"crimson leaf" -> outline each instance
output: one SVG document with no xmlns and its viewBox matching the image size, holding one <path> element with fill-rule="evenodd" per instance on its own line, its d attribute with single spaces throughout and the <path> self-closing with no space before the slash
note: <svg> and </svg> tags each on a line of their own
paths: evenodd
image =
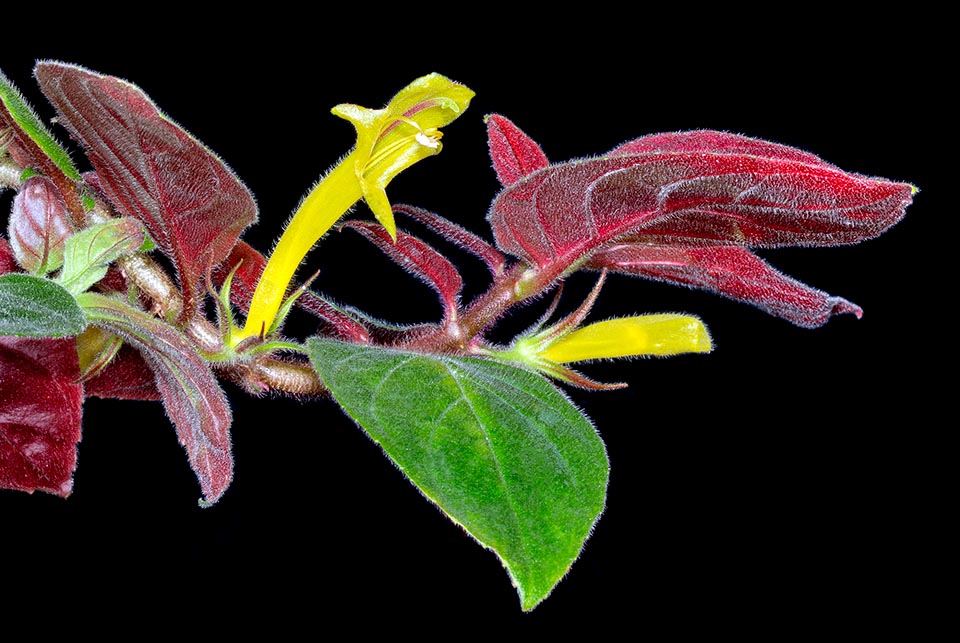
<svg viewBox="0 0 960 643">
<path fill-rule="evenodd" d="M 901 219 L 916 190 L 912 185 L 844 172 L 806 152 L 785 146 L 721 132 L 703 131 L 648 136 L 622 145 L 606 156 L 553 165 L 533 172 L 503 190 L 494 200 L 488 217 L 498 246 L 537 268 L 542 274 L 557 277 L 579 266 L 602 267 L 688 284 L 694 283 L 758 305 L 767 294 L 773 297 L 767 310 L 807 326 L 806 317 L 819 315 L 828 296 L 799 284 L 805 295 L 820 300 L 817 306 L 787 300 L 778 313 L 777 293 L 766 286 L 788 287 L 787 282 L 772 278 L 772 269 L 759 267 L 760 259 L 730 261 L 731 257 L 692 258 L 684 265 L 680 251 L 665 251 L 674 266 L 648 276 L 634 259 L 623 263 L 602 255 L 612 243 L 634 245 L 633 256 L 659 248 L 823 246 L 855 243 L 878 235 Z M 718 268 L 733 280 L 723 287 L 717 279 L 691 276 Z M 834 312 L 858 311 L 848 302 L 837 306 Z M 756 277 L 765 271 L 766 285 Z M 753 279 L 756 288 L 745 287 Z M 703 271 L 712 260 L 716 265 Z"/>
<path fill-rule="evenodd" d="M 152 238 L 175 263 L 185 300 L 184 317 L 189 318 L 195 311 L 206 270 L 226 258 L 244 229 L 257 220 L 257 210 L 252 195 L 227 166 L 201 143 L 161 113 L 145 93 L 135 86 L 117 78 L 100 75 L 79 67 L 51 61 L 41 61 L 34 70 L 42 91 L 58 110 L 61 122 L 75 139 L 83 145 L 97 174 L 104 193 L 122 214 L 139 218 L 146 226 Z"/>
<path fill-rule="evenodd" d="M 55 339 L 0 337 L 0 488 L 31 492 L 39 490 L 66 497 L 72 491 L 77 447 L 81 434 L 83 389 L 77 382 L 79 375 L 76 346 L 73 338 Z"/>
</svg>

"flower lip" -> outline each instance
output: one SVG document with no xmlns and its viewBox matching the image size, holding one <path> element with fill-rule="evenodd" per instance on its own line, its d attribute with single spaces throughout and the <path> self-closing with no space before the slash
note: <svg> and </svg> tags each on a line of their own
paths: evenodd
<svg viewBox="0 0 960 643">
<path fill-rule="evenodd" d="M 386 185 L 400 172 L 422 159 L 439 153 L 442 148 L 440 128 L 452 122 L 467 108 L 474 94 L 472 90 L 439 74 L 430 74 L 416 80 L 398 93 L 384 109 L 369 109 L 353 104 L 340 104 L 333 108 L 332 113 L 351 122 L 357 130 L 357 144 L 352 156 L 355 170 L 365 201 L 392 238 L 396 239 L 396 228 L 390 204 L 385 192 Z"/>
</svg>

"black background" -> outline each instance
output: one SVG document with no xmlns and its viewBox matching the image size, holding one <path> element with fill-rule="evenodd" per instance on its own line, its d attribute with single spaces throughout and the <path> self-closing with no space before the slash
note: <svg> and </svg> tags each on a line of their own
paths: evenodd
<svg viewBox="0 0 960 643">
<path fill-rule="evenodd" d="M 919 16 L 838 16 L 824 9 L 749 18 L 734 8 L 700 13 L 680 7 L 664 14 L 514 17 L 488 9 L 458 17 L 418 5 L 359 20 L 308 15 L 206 16 L 164 10 L 113 25 L 94 16 L 56 17 L 43 28 L 12 20 L 0 37 L 0 67 L 47 119 L 53 114 L 30 77 L 34 59 L 49 58 L 74 63 L 137 83 L 171 117 L 222 157 L 257 196 L 261 219 L 246 238 L 265 252 L 304 192 L 353 144 L 353 128 L 328 112 L 341 101 L 378 108 L 411 79 L 435 70 L 470 86 L 478 93 L 466 115 L 445 129 L 443 153 L 404 172 L 387 190 L 392 200 L 429 208 L 487 236 L 486 210 L 498 187 L 486 150 L 483 114 L 501 112 L 538 141 L 554 162 L 601 153 L 645 133 L 703 128 L 726 130 L 800 147 L 850 171 L 914 183 L 922 189 L 902 222 L 883 236 L 854 247 L 771 250 L 762 256 L 789 275 L 863 306 L 864 317 L 838 317 L 819 330 L 806 330 L 704 292 L 614 276 L 602 293 L 595 317 L 676 310 L 702 316 L 717 345 L 713 354 L 583 367 L 594 378 L 631 383 L 624 391 L 568 394 L 594 421 L 609 450 L 611 474 L 607 508 L 580 558 L 551 596 L 532 613 L 524 615 L 500 563 L 426 501 L 332 403 L 248 398 L 230 384 L 236 469 L 232 487 L 214 509 L 198 509 L 199 488 L 159 404 L 96 400 L 88 401 L 72 497 L 0 493 L 0 609 L 15 618 L 28 604 L 62 615 L 77 606 L 101 628 L 180 626 L 200 614 L 213 634 L 231 624 L 322 634 L 335 624 L 360 634 L 379 625 L 429 638 L 523 627 L 539 633 L 585 626 L 601 635 L 624 623 L 639 635 L 853 633 L 913 628 L 939 607 L 936 597 L 915 600 L 927 583 L 921 572 L 939 573 L 932 552 L 940 512 L 931 500 L 946 478 L 937 443 L 955 421 L 935 410 L 955 342 L 943 269 L 954 209 L 935 205 L 946 188 L 933 169 L 956 140 L 939 93 L 940 43 Z M 351 233 L 334 233 L 309 257 L 321 290 L 382 316 L 409 322 L 434 319 L 440 309 L 430 292 Z M 474 260 L 463 257 L 468 297 L 483 289 L 485 276 Z M 572 278 L 565 301 L 571 305 L 592 283 Z M 309 334 L 310 321 L 297 317 L 290 328 Z"/>
</svg>

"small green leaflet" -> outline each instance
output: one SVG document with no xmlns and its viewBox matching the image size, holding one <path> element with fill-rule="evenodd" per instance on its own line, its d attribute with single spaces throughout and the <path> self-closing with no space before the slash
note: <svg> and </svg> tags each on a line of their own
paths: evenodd
<svg viewBox="0 0 960 643">
<path fill-rule="evenodd" d="M 43 337 L 61 337 L 79 334 L 86 326 L 85 315 L 72 295 L 61 286 L 47 279 L 19 273 L 0 274 L 0 336 Z"/>
<path fill-rule="evenodd" d="M 337 401 L 429 499 L 502 560 L 519 592 L 522 608 L 528 612 L 546 597 L 571 567 L 604 507 L 609 469 L 605 446 L 589 420 L 554 386 L 537 374 L 498 362 L 473 358 L 423 355 L 350 344 L 313 337 L 307 341 L 312 364 Z"/>
<path fill-rule="evenodd" d="M 91 226 L 67 239 L 65 246 L 64 264 L 59 281 L 68 291 L 75 295 L 81 294 L 106 275 L 108 265 L 122 256 L 136 252 L 143 247 L 146 239 L 144 227 L 139 221 L 131 217 L 125 217 Z"/>
</svg>

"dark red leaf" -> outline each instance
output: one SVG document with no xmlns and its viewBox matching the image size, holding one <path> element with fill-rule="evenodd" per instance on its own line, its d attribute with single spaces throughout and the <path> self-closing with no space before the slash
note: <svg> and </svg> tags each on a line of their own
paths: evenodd
<svg viewBox="0 0 960 643">
<path fill-rule="evenodd" d="M 732 299 L 754 305 L 772 315 L 786 319 L 799 326 L 816 327 L 825 323 L 833 314 L 852 313 L 859 317 L 863 314 L 861 309 L 845 299 L 831 296 L 780 273 L 742 246 L 654 246 L 643 244 L 616 244 L 602 249 L 590 259 L 588 267 L 613 271 L 709 290 Z"/>
<path fill-rule="evenodd" d="M 252 195 L 227 166 L 195 138 L 166 117 L 139 88 L 120 79 L 100 75 L 78 67 L 57 62 L 44 61 L 35 66 L 35 74 L 42 90 L 60 114 L 60 121 L 75 139 L 83 145 L 97 174 L 102 190 L 120 213 L 139 218 L 162 250 L 174 260 L 184 294 L 186 318 L 194 313 L 206 270 L 225 259 L 244 229 L 256 220 L 257 210 Z"/>
<path fill-rule="evenodd" d="M 496 114 L 486 116 L 489 152 L 498 178 L 503 186 L 509 186 L 538 170 L 548 167 L 550 162 L 539 145 L 506 118 Z"/>
<path fill-rule="evenodd" d="M 376 223 L 360 221 L 350 221 L 343 225 L 359 232 L 397 263 L 429 285 L 440 295 L 448 319 L 458 310 L 458 299 L 463 283 L 458 270 L 449 260 L 423 241 L 398 229 L 395 243 L 383 226 Z"/>
<path fill-rule="evenodd" d="M 200 482 L 205 504 L 215 503 L 227 489 L 232 479 L 233 460 L 229 429 L 232 421 L 232 415 L 225 395 L 206 361 L 201 358 L 184 334 L 161 321 L 118 300 L 88 291 L 78 297 L 91 323 L 114 333 L 138 350 L 155 375 L 155 381 L 165 409 L 176 429 L 179 440 L 186 450 L 190 463 Z"/>
<path fill-rule="evenodd" d="M 81 434 L 83 390 L 78 382 L 79 372 L 76 346 L 73 338 L 43 339 L 0 337 L 0 487 L 28 492 L 43 491 L 65 497 L 72 492 L 78 444 Z"/>
</svg>

